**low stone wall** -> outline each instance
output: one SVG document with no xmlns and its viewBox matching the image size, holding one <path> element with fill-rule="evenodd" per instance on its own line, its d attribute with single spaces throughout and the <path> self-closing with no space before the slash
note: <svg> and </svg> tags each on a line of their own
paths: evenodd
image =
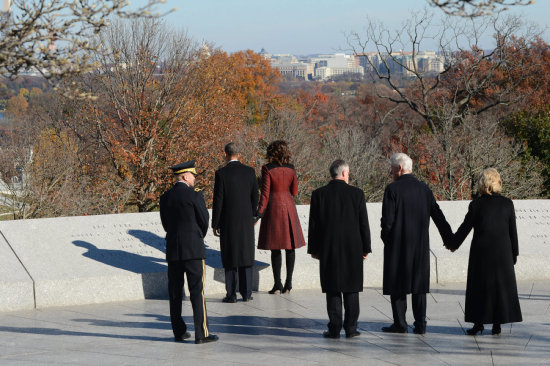
<svg viewBox="0 0 550 366">
<path fill-rule="evenodd" d="M 158 212 L 128 214 L 70 217 L 0 222 L 0 311 L 7 311 L 48 307 L 167 297 L 166 263 L 164 259 L 164 234 Z M 515 201 L 520 247 L 516 273 L 518 280 L 550 279 L 548 267 L 550 260 L 550 200 L 523 200 Z M 432 222 L 430 229 L 432 259 L 431 264 L 431 279 L 432 283 L 465 282 L 471 235 L 457 252 L 451 253 L 444 248 L 436 228 Z M 371 232 L 373 253 L 369 255 L 364 265 L 365 286 L 382 286 L 383 245 L 380 239 L 381 203 L 368 203 L 367 207 Z M 205 240 L 207 245 L 206 272 L 207 281 L 205 291 L 210 296 L 224 293 L 224 275 L 219 252 L 219 241 L 210 230 Z M 293 280 L 293 289 L 320 288 L 318 262 L 309 256 L 306 247 L 296 250 L 296 262 Z M 257 250 L 255 268 L 255 290 L 268 291 L 273 285 L 269 251 Z M 440 202 L 440 206 L 455 231 L 466 214 L 469 201 Z M 307 238 L 309 206 L 297 206 L 305 237 Z M 285 271 L 283 259 L 283 281 Z"/>
</svg>

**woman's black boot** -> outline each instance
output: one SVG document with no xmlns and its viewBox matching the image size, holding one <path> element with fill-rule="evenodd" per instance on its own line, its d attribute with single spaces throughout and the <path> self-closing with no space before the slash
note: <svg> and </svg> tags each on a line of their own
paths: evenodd
<svg viewBox="0 0 550 366">
<path fill-rule="evenodd" d="M 484 328 L 483 324 L 474 324 L 474 326 L 470 329 L 466 330 L 466 333 L 469 335 L 474 335 L 474 336 L 478 333 L 482 334 L 484 329 Z"/>
</svg>

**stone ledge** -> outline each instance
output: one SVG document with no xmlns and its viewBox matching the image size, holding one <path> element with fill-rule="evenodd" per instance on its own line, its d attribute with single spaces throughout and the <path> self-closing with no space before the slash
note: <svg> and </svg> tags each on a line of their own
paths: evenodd
<svg viewBox="0 0 550 366">
<path fill-rule="evenodd" d="M 34 308 L 34 289 L 32 280 L 2 235 L 0 235 L 0 312 L 5 311 L 11 311 L 29 309 Z"/>
<path fill-rule="evenodd" d="M 167 297 L 166 264 L 164 258 L 164 234 L 158 212 L 147 213 L 70 217 L 0 222 L 0 300 L 0 311 L 6 311 L 66 305 L 73 305 Z M 550 200 L 526 200 L 515 202 L 520 240 L 520 255 L 516 269 L 517 280 L 550 279 L 550 272 L 547 265 L 550 261 Z M 444 248 L 434 223 L 430 227 L 431 249 L 431 283 L 465 282 L 471 234 L 457 252 L 451 253 Z M 381 203 L 368 203 L 367 207 L 370 225 L 373 251 L 365 261 L 364 282 L 365 287 L 382 287 L 383 247 L 379 234 Z M 224 294 L 224 274 L 219 253 L 219 241 L 210 230 L 205 239 L 207 245 L 206 272 L 206 295 Z M 293 280 L 294 289 L 319 289 L 318 261 L 310 258 L 305 247 L 296 250 L 296 262 Z M 267 292 L 273 285 L 269 251 L 257 250 L 256 257 L 254 290 Z M 458 228 L 466 213 L 469 201 L 439 202 L 454 231 Z M 309 206 L 297 206 L 305 237 L 307 238 Z M 284 281 L 285 265 L 283 260 L 282 276 Z M 260 226 L 256 224 L 256 237 Z"/>
</svg>

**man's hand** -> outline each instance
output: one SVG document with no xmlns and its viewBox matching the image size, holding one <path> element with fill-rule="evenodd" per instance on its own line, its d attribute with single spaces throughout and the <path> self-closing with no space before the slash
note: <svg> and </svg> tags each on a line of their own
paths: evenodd
<svg viewBox="0 0 550 366">
<path fill-rule="evenodd" d="M 213 232 L 214 236 L 219 237 L 220 235 L 219 228 L 213 228 Z"/>
<path fill-rule="evenodd" d="M 368 254 L 369 253 L 363 253 L 363 260 L 365 260 L 367 258 Z"/>
<path fill-rule="evenodd" d="M 319 257 L 317 254 L 313 254 L 312 252 L 311 256 L 313 259 L 317 259 L 318 261 Z"/>
</svg>

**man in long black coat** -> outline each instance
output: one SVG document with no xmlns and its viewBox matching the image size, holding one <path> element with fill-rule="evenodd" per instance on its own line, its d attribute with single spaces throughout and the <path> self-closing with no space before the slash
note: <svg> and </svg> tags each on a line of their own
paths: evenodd
<svg viewBox="0 0 550 366">
<path fill-rule="evenodd" d="M 194 160 L 171 167 L 176 180 L 175 185 L 160 197 L 160 215 L 163 227 L 166 232 L 166 258 L 168 265 L 168 281 L 170 304 L 170 315 L 175 341 L 180 342 L 190 337 L 185 323 L 181 315 L 183 294 L 184 277 L 186 273 L 194 318 L 195 340 L 197 344 L 216 341 L 219 337 L 209 333 L 204 293 L 205 247 L 203 239 L 207 232 L 209 215 L 203 197 L 202 192 L 194 190 L 196 172 Z"/>
<path fill-rule="evenodd" d="M 383 198 L 381 225 L 381 235 L 384 247 L 383 293 L 390 296 L 394 322 L 391 326 L 383 327 L 381 331 L 395 333 L 406 333 L 408 330 L 405 316 L 407 307 L 406 294 L 412 294 L 412 304 L 414 319 L 414 332 L 418 334 L 424 334 L 426 330 L 426 295 L 429 291 L 430 273 L 429 227 L 431 216 L 446 243 L 453 233 L 428 186 L 412 175 L 412 160 L 405 154 L 400 153 L 390 156 L 391 172 L 394 182 L 387 186 Z"/>
<path fill-rule="evenodd" d="M 220 237 L 220 244 L 222 263 L 225 271 L 226 296 L 222 302 L 236 303 L 236 287 L 238 281 L 239 291 L 244 301 L 251 301 L 255 247 L 254 229 L 255 215 L 258 202 L 258 185 L 254 169 L 239 162 L 239 152 L 235 143 L 229 143 L 225 147 L 226 166 L 216 171 L 214 189 L 212 226 L 215 235 Z"/>
<path fill-rule="evenodd" d="M 327 185 L 316 190 L 312 193 L 310 209 L 308 241 L 308 253 L 320 261 L 320 276 L 322 291 L 326 293 L 327 309 L 329 319 L 328 330 L 322 335 L 327 338 L 339 338 L 342 324 L 348 338 L 358 336 L 357 323 L 359 312 L 359 294 L 363 289 L 363 261 L 371 251 L 370 232 L 364 194 L 360 189 L 347 184 L 349 180 L 349 166 L 342 160 L 337 160 L 330 166 L 330 172 L 332 179 Z M 342 296 L 344 301 L 345 318 L 342 323 Z"/>
</svg>

